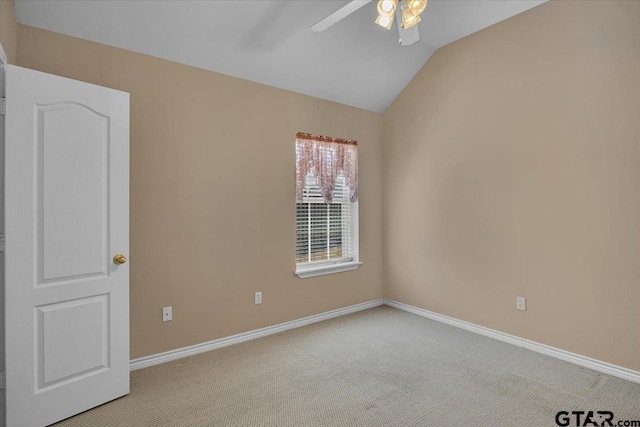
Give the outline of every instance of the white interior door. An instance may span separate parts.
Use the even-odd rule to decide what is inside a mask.
[[[30,427],[45,426],[121,396],[129,392],[129,263],[118,264],[113,260],[116,254],[129,255],[129,94],[122,92],[14,66],[6,65],[5,69],[6,95],[5,133],[5,219],[6,419],[8,427]]]

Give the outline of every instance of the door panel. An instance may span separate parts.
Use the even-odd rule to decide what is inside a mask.
[[[36,393],[61,383],[75,380],[80,376],[85,376],[102,370],[109,367],[108,312],[109,295],[104,295],[45,305],[36,308],[36,367],[38,375],[38,385]]]
[[[40,164],[37,186],[38,204],[37,208],[38,220],[41,226],[38,236],[43,251],[37,262],[42,270],[41,283],[61,282],[84,275],[107,275],[108,255],[108,142],[108,118],[80,104],[61,103],[63,104],[36,105],[38,118],[34,132],[38,135],[37,160]],[[65,232],[74,228],[80,239],[66,239]]]
[[[5,142],[5,233],[6,384],[7,426],[45,426],[129,393],[129,263],[117,265],[112,260],[118,252],[128,256],[129,222],[129,99],[126,93],[9,65],[5,67],[6,89]]]

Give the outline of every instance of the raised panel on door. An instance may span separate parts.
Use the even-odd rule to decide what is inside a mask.
[[[89,375],[96,374],[109,368],[109,341],[108,336],[109,294],[44,305],[35,308],[36,322],[36,388],[37,393],[81,379]]]
[[[38,244],[40,251],[38,255],[39,285],[60,284],[76,279],[90,277],[103,277],[108,275],[109,229],[108,193],[109,189],[109,118],[82,104],[63,102],[36,106],[37,116],[36,126],[37,142],[38,179],[37,186]],[[74,236],[66,235],[72,229]]]

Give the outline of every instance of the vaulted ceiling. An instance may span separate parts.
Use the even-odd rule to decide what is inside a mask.
[[[316,33],[309,30],[312,25],[346,4],[349,1],[307,0],[160,1],[118,0],[16,0],[17,22],[157,57],[376,112],[384,112],[434,52],[438,48],[543,3],[537,0],[430,0],[419,25],[421,40],[414,45],[402,47],[398,43],[398,33],[395,26],[389,31],[374,24],[377,2],[373,1],[324,32]]]

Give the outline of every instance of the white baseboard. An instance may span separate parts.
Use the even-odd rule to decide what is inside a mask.
[[[307,325],[382,305],[384,301],[381,299],[371,301],[350,306],[288,322],[283,323],[226,337],[203,343],[177,349],[132,360],[130,363],[130,370],[136,370],[186,357],[243,342],[275,334]]]
[[[7,56],[5,51],[1,43],[0,44],[0,66],[3,65],[7,64]]]
[[[605,362],[597,360],[539,343],[501,332],[495,330],[457,319],[388,299],[384,299],[384,304],[401,310],[485,336],[524,348],[565,361],[600,372],[620,378],[638,383],[640,383],[640,372],[632,370]]]

